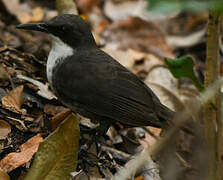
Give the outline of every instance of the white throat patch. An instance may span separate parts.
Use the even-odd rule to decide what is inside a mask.
[[[73,53],[73,49],[58,38],[54,36],[52,36],[52,47],[48,57],[47,64],[47,78],[50,84],[52,85],[52,75],[53,69],[56,65],[57,64],[62,61],[67,57],[72,55]]]

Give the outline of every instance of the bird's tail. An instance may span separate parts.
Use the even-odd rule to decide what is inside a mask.
[[[182,113],[180,112],[175,112],[166,107],[167,106],[162,105],[160,108],[159,114],[160,118],[163,122],[163,127],[161,128],[168,129],[172,127],[178,122],[175,121],[181,120],[180,117],[181,119]],[[192,119],[191,117],[190,119],[182,128],[183,131],[190,134],[194,134],[193,131],[193,130],[196,125],[194,124],[196,124]]]

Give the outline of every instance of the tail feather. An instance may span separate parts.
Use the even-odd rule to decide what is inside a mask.
[[[181,115],[181,113],[179,112],[175,112],[166,107],[167,106],[162,105],[160,108],[159,114],[158,114],[160,119],[161,119],[162,122],[163,120],[163,127],[161,128],[167,129],[173,127],[176,122],[173,121],[179,120],[179,119]],[[184,127],[182,127],[182,129],[183,131],[190,134],[194,134],[194,129],[196,125],[196,124],[192,119],[192,117]]]

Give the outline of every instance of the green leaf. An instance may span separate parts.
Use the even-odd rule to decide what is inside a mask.
[[[164,13],[173,12],[177,10],[181,10],[185,11],[194,12],[206,11],[210,9],[214,9],[218,11],[223,11],[223,1],[221,0],[182,0],[178,1],[180,0],[149,0],[149,10],[154,12],[160,12]]]
[[[151,0],[153,1],[149,1],[149,11],[154,12],[159,12],[166,13],[175,12],[177,10],[181,9],[181,4],[180,6],[179,2],[173,1],[167,0],[169,1]]]
[[[70,172],[75,171],[77,164],[77,154],[79,143],[80,132],[79,127],[79,122],[74,114],[70,114],[53,133],[50,134],[39,146],[38,152],[36,153],[34,161],[28,173],[25,178],[25,180],[67,180],[70,176]]]
[[[194,70],[194,63],[192,58],[187,56],[184,56],[184,57],[173,59],[165,58],[165,62],[171,72],[175,78],[179,78],[186,77],[190,79],[192,83],[196,86],[199,91],[203,91],[204,89],[203,85],[201,85],[199,81],[195,75]]]

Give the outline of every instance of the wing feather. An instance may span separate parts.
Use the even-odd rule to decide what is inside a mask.
[[[142,126],[149,125],[161,127],[161,122],[158,116],[157,107],[161,104],[157,97],[153,93],[141,80],[111,57],[102,51],[99,50],[95,51],[82,52],[70,57],[64,63],[60,64],[60,67],[53,71],[53,88],[55,91],[57,96],[68,106],[73,110],[78,112],[86,116],[93,116],[93,115],[105,117],[118,121],[122,123],[134,126]]]

